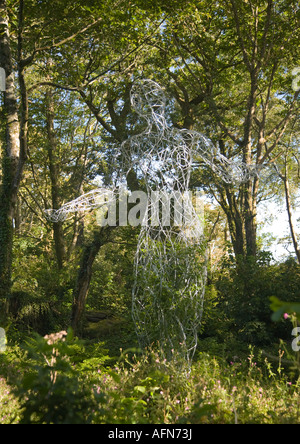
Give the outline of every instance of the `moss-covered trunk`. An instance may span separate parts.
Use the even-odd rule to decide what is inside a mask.
[[[10,44],[9,29],[9,25],[6,2],[5,0],[0,0],[0,65],[4,69],[6,77],[6,89],[4,95],[3,118],[3,122],[5,129],[3,140],[1,140],[2,154],[2,180],[0,192],[0,301],[5,302],[10,291],[12,254],[13,230],[13,222],[15,209],[17,198],[18,183],[16,181],[19,163],[20,149],[20,137],[17,99],[16,97],[13,68]]]
[[[17,57],[18,75],[20,91],[20,118],[14,75],[14,64],[10,42],[9,21],[6,0],[0,0],[0,67],[4,69],[6,80],[3,105],[1,136],[1,147],[2,173],[0,191],[0,301],[2,304],[1,313],[5,311],[7,304],[7,300],[10,293],[11,281],[12,254],[13,242],[13,227],[19,187],[27,154],[28,101],[24,75],[25,64],[22,63],[22,54],[23,0],[20,0],[19,9],[18,48]]]
[[[115,227],[106,226],[108,227],[99,227],[94,231],[92,240],[84,248],[79,271],[78,273],[73,302],[71,320],[71,325],[75,334],[76,334],[85,309],[86,302],[89,291],[92,274],[93,265],[97,255],[102,247],[111,240],[111,235]]]

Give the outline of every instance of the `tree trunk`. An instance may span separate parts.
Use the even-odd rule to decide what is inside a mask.
[[[10,292],[11,282],[12,249],[13,241],[13,222],[15,211],[20,175],[17,173],[21,170],[20,159],[20,127],[18,113],[18,107],[14,81],[13,64],[10,45],[9,27],[6,0],[0,0],[0,66],[5,70],[6,78],[6,90],[4,94],[4,112],[5,138],[2,143],[2,180],[0,194],[0,300],[6,307],[6,302]]]
[[[49,89],[46,94],[47,110],[46,114],[47,124],[48,148],[48,153],[50,176],[51,183],[52,205],[52,209],[58,209],[61,207],[61,203],[59,195],[59,173],[57,153],[57,141],[54,126],[54,107],[53,92]],[[56,256],[58,267],[61,271],[63,267],[65,258],[65,246],[63,228],[62,222],[53,223],[53,232]]]
[[[253,183],[251,179],[246,185],[245,208],[244,224],[245,226],[246,250],[246,257],[256,257],[257,249],[257,234],[256,211],[256,200],[253,194]]]
[[[23,29],[23,0],[19,1],[18,34],[18,48],[17,57],[18,75],[20,94],[20,121],[19,119],[17,98],[13,68],[14,64],[11,51],[9,27],[9,20],[7,10],[7,4],[6,0],[0,0],[0,66],[4,69],[6,77],[6,88],[4,94],[4,117],[5,135],[2,142],[2,181],[0,191],[0,300],[3,304],[5,312],[8,306],[7,301],[10,293],[11,285],[12,252],[13,244],[13,227],[17,202],[19,188],[27,155],[28,115],[28,99],[26,85],[24,75],[25,64],[22,59]]]
[[[78,273],[76,286],[74,294],[71,319],[71,326],[75,335],[78,330],[79,325],[83,315],[92,277],[92,268],[97,255],[102,247],[110,241],[110,236],[114,227],[100,227],[94,231],[93,238],[91,242],[85,247],[82,257],[80,268]]]
[[[246,257],[256,257],[256,252],[257,248],[256,241],[256,216],[255,212],[256,204],[256,199],[254,193],[253,180],[251,177],[243,186],[244,210],[244,220],[246,244]],[[251,80],[251,87],[248,102],[248,112],[244,123],[243,160],[249,167],[253,161],[253,149],[252,144],[253,132],[253,124],[256,111],[256,98],[258,91],[258,68],[253,66],[249,68]]]
[[[243,216],[238,206],[238,203],[235,194],[230,190],[228,185],[224,185],[226,186],[219,188],[219,198],[217,198],[227,218],[230,235],[234,253],[237,260],[240,258],[244,258],[246,249],[245,244],[244,223]]]
[[[292,214],[292,210],[290,192],[289,182],[287,172],[287,167],[286,165],[285,174],[282,178],[284,182],[285,194],[286,205],[288,216],[290,230],[294,248],[297,258],[299,265],[300,263],[300,251],[294,226]]]

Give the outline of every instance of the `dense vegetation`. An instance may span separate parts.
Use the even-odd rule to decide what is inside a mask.
[[[299,375],[300,361],[297,343],[291,349],[292,331],[299,323],[300,261],[296,215],[299,179],[299,100],[300,12],[298,0],[140,1],[0,0],[0,66],[6,74],[6,91],[0,93],[0,327],[5,329],[8,342],[5,352],[0,336],[0,423],[107,423],[158,423],[181,424],[216,423],[300,423]],[[192,188],[203,190],[210,199],[205,208],[205,233],[207,241],[208,271],[204,308],[197,352],[191,369],[186,368],[180,357],[165,361],[156,344],[146,350],[140,350],[131,316],[131,295],[133,284],[133,266],[139,227],[98,227],[95,213],[75,214],[64,222],[50,223],[43,209],[56,208],[99,185],[110,186],[119,167],[118,149],[123,141],[142,130],[143,123],[130,107],[130,91],[133,83],[142,78],[154,79],[163,87],[167,96],[168,123],[175,128],[200,131],[208,137],[228,160],[238,159],[262,172],[242,184],[224,184],[199,157],[192,175]],[[285,240],[291,255],[276,263],[270,253],[273,240],[260,235],[257,217],[260,203],[270,201],[286,205],[289,235]],[[127,181],[129,190],[143,189],[143,181],[132,172]]]

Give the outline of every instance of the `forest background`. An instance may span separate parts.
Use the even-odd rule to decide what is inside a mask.
[[[206,196],[205,227],[208,246],[208,276],[202,326],[199,332],[199,352],[206,351],[220,355],[239,356],[250,344],[268,349],[278,344],[280,339],[291,341],[292,323],[282,318],[276,323],[271,319],[270,297],[275,308],[297,314],[300,283],[300,254],[297,213],[300,166],[299,158],[300,10],[297,0],[146,1],[133,0],[75,1],[0,0],[0,66],[5,74],[5,91],[1,92],[0,137],[1,153],[0,202],[0,320],[10,342],[19,344],[35,332],[42,336],[70,328],[77,336],[93,341],[104,341],[112,357],[116,356],[120,348],[136,347],[137,343],[131,318],[131,292],[133,284],[133,263],[139,229],[132,227],[98,227],[94,213],[76,214],[65,222],[51,223],[45,216],[44,209],[57,208],[100,185],[110,186],[118,164],[117,149],[129,137],[142,131],[143,123],[130,106],[130,91],[134,82],[146,78],[158,82],[166,91],[169,126],[200,131],[229,159],[242,161],[262,172],[241,184],[226,184],[211,171],[199,157],[192,175],[192,189],[204,191]],[[286,208],[288,235],[285,240],[293,254],[283,260],[274,262],[271,251],[275,241],[272,235],[260,235],[258,223],[261,204],[271,202]],[[143,189],[143,184],[132,170],[127,185],[130,190]],[[259,219],[268,222],[268,214]]]

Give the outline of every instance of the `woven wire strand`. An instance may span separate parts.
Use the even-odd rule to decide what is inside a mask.
[[[141,347],[159,344],[165,356],[170,358],[177,353],[190,363],[197,347],[197,337],[201,322],[207,270],[203,224],[193,205],[189,205],[182,225],[174,225],[174,219],[167,225],[157,213],[154,224],[149,202],[149,211],[146,212],[139,236],[134,265],[135,281],[132,293],[132,313]],[[190,180],[195,158],[200,158],[219,177],[226,183],[243,183],[257,172],[242,162],[232,161],[223,156],[209,140],[199,132],[170,128],[165,117],[166,97],[162,88],[153,80],[144,80],[134,85],[131,94],[131,106],[143,120],[146,128],[139,134],[131,137],[121,144],[121,161],[120,182],[133,171],[138,179],[142,179],[149,197],[159,190],[158,204],[161,213],[168,200],[163,197],[172,195],[173,208],[182,206],[182,202],[190,188]],[[46,210],[46,217],[53,222],[64,221],[70,213],[91,211],[107,205],[113,197],[116,190],[107,198],[102,189],[96,189],[66,204],[58,210]]]

